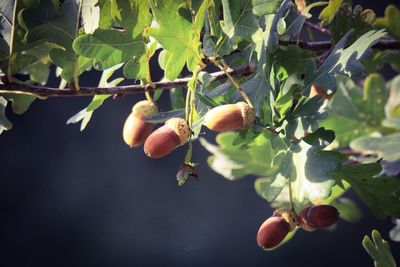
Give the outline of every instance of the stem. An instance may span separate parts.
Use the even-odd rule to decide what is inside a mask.
[[[186,94],[185,103],[185,119],[188,123],[189,121],[189,117],[190,107],[189,109],[190,98],[192,91],[189,89],[188,89]],[[189,126],[190,128],[190,125]]]
[[[0,84],[0,93],[5,93],[28,94],[44,97],[63,96],[86,96],[110,94],[111,95],[125,95],[139,93],[144,93],[146,90],[146,85],[137,85],[117,86],[112,88],[102,87],[81,87],[79,91],[67,89],[63,89],[44,86],[21,84]],[[226,70],[226,72],[222,71],[215,72],[209,74],[216,80],[227,79],[227,73],[231,75],[243,75],[251,73],[252,69],[251,65],[247,64],[235,68]],[[157,89],[171,89],[177,87],[185,86],[192,78],[188,77],[165,82],[154,82],[154,88],[147,88],[148,91],[153,91]]]
[[[146,79],[147,86],[144,88],[146,88],[145,93],[146,99],[151,102],[154,102],[153,98],[148,89],[150,88],[155,89],[155,86],[153,82],[152,81],[150,69],[150,59],[149,50],[146,46],[146,55],[147,59],[146,70],[147,70]]]
[[[10,47],[8,65],[7,70],[7,74],[8,82],[11,83],[12,81],[12,72],[11,68],[12,68],[11,62],[13,57],[14,49],[14,39],[16,28],[17,7],[18,3],[19,0],[16,0],[14,4],[13,13],[12,30],[10,38]]]
[[[74,82],[74,86],[77,91],[79,91],[80,88],[79,83],[79,79],[78,60],[78,54],[74,53],[74,73],[73,78]],[[80,18],[82,9],[83,1],[84,0],[80,0],[78,9],[76,25],[75,32],[76,36],[74,37],[78,36],[78,33],[80,25]]]
[[[295,211],[292,197],[292,192],[291,181],[289,177],[288,181],[289,197],[291,209],[293,211]]]
[[[308,21],[305,21],[304,24],[304,26],[309,27],[307,28],[313,29],[327,35],[331,35],[331,32],[327,29],[323,27],[320,25],[312,23]]]
[[[246,101],[249,106],[253,108],[253,106],[250,99],[246,93],[241,87],[239,83],[237,83],[235,79],[226,71],[230,69],[230,68],[223,58],[221,60],[222,66],[219,65],[214,62],[218,67],[226,73],[227,77],[234,86],[238,91],[241,95],[244,100]]]

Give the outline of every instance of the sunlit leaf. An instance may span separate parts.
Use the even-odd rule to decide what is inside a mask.
[[[379,31],[369,31],[358,39],[354,43],[347,47],[346,46],[353,33],[353,31],[348,32],[335,46],[329,55],[320,66],[316,70],[316,66],[309,66],[305,76],[305,88],[309,89],[312,84],[316,84],[327,90],[334,90],[336,87],[336,74],[344,74],[350,77],[356,77],[363,73],[364,69],[360,61],[366,56],[367,56],[371,46],[375,44],[380,38],[386,35],[384,29]],[[306,94],[308,94],[309,90],[306,90]]]
[[[0,96],[0,134],[5,130],[9,130],[12,128],[12,124],[7,118],[5,114],[5,110],[7,105],[7,100],[4,98]]]
[[[385,160],[390,161],[395,161],[400,159],[399,146],[400,148],[400,133],[396,133],[378,137],[370,137],[366,136],[360,137],[354,140],[350,143],[350,147],[355,150],[359,151],[363,151],[368,153],[377,154],[377,156]]]
[[[400,38],[400,24],[398,23],[400,20],[400,11],[395,5],[391,4],[386,7],[384,17],[377,18],[375,21],[375,25],[379,27],[383,27],[383,28],[387,29],[390,34],[397,38]]]
[[[331,23],[336,14],[340,8],[343,2],[343,0],[330,0],[328,6],[324,8],[321,12],[319,18],[325,23]]]
[[[373,230],[372,233],[372,240],[367,236],[363,237],[362,243],[365,249],[374,261],[374,265],[377,267],[395,267],[397,266],[395,261],[392,255],[388,242],[383,239],[380,234],[377,230]]]

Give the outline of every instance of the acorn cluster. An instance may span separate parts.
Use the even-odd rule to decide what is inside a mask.
[[[146,117],[150,117],[158,113],[157,105],[153,102],[148,100],[143,100],[134,105],[131,113],[126,120],[123,129],[123,138],[126,144],[131,147],[137,147],[144,144],[144,151],[147,156],[151,158],[161,158],[168,155],[178,147],[184,145],[189,141],[191,134],[191,130],[186,120],[179,118],[172,118],[166,121],[164,125],[154,131],[153,132],[154,124],[146,121]],[[204,125],[211,130],[216,132],[231,131],[248,128],[252,126],[255,118],[255,113],[254,109],[244,102],[237,102],[239,103],[222,105],[209,110],[205,116]]]
[[[339,212],[335,207],[328,205],[317,205],[313,206],[304,207],[298,215],[292,209],[277,209],[260,227],[257,234],[257,244],[264,249],[271,249],[279,245],[285,238],[289,232],[293,231],[297,226],[307,231],[314,231],[317,229],[325,228],[334,225],[337,221],[339,217]]]
[[[151,158],[162,158],[173,152],[176,148],[185,144],[189,141],[192,132],[187,121],[181,118],[172,118],[167,120],[164,125],[153,131],[154,125],[153,123],[146,121],[146,117],[150,117],[158,113],[158,108],[154,102],[147,100],[143,100],[134,105],[131,113],[126,120],[123,129],[123,138],[126,144],[131,147],[136,147],[144,145],[144,151],[147,156]],[[313,231],[317,229],[328,227],[336,223],[338,219],[339,213],[335,207],[326,205],[304,207],[298,216],[294,210],[286,209],[278,209],[261,225],[257,234],[257,244],[264,249],[270,249],[276,247],[284,240],[288,233],[299,227],[307,231]],[[239,103],[222,105],[209,110],[205,116],[204,121],[204,125],[209,129],[217,132],[232,131],[249,128],[253,125],[255,118],[255,109],[243,102],[237,102]]]

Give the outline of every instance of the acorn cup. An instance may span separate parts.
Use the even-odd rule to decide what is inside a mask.
[[[145,117],[152,116],[158,112],[158,108],[155,103],[147,100],[137,102],[132,108],[132,111],[126,120],[123,129],[123,138],[126,144],[131,147],[137,147],[143,144],[152,131],[154,124],[149,122],[145,122]]]
[[[187,123],[184,119],[180,118],[171,118],[165,122],[165,124],[153,132],[146,140],[144,146],[144,151],[147,156],[151,158],[161,158],[169,154],[179,146],[183,145],[188,141],[191,134],[191,131]]]
[[[274,212],[272,216],[270,217],[261,225],[257,234],[257,244],[264,249],[271,249],[277,246],[284,240],[288,233],[294,230],[298,224],[298,219],[296,214],[292,210],[286,209],[279,209]]]
[[[231,131],[248,128],[252,126],[254,122],[255,116],[255,110],[246,103],[244,102],[237,102],[239,103],[222,105],[209,110],[205,116],[204,121],[204,125],[211,130],[218,132]]]
[[[312,206],[306,207],[302,209],[299,215],[299,224],[304,230],[309,231],[313,231],[316,229],[325,228],[331,226],[336,223],[339,217],[339,212],[335,207],[328,205],[318,205],[316,206]]]

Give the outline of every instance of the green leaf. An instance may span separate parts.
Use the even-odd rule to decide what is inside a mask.
[[[284,142],[288,145],[286,151],[283,151],[282,155],[278,154],[274,159],[274,164],[280,166],[278,173],[274,176],[278,179],[281,177],[292,180],[293,201],[297,207],[303,205],[301,204],[308,200],[314,202],[327,198],[331,193],[332,188],[336,182],[331,173],[337,170],[341,165],[341,159],[336,153],[328,151],[322,151],[323,146],[319,145],[311,145],[303,141],[302,141],[297,144],[290,144],[286,141]]]
[[[279,7],[282,1],[283,0],[252,0],[252,11],[255,15],[259,16],[263,16],[268,14],[272,14],[276,12],[276,11]]]
[[[279,22],[283,19],[289,8],[293,6],[293,5],[292,1],[288,0],[284,0],[274,16],[273,17],[269,27],[268,29],[268,25],[266,31],[268,34],[266,38],[267,42],[267,46],[268,50],[270,53],[274,53],[278,48],[279,44],[279,37],[278,28]],[[266,20],[267,26],[269,21],[269,20],[266,16]]]
[[[135,56],[135,58],[128,61],[125,65],[123,71],[125,77],[129,79],[145,80],[143,81],[146,83],[148,83],[152,81],[147,81],[148,77],[151,77],[150,68],[150,60],[151,58],[154,54],[156,50],[157,46],[157,42],[152,42],[154,43],[149,43],[148,46],[145,46],[145,52],[143,55],[139,56]]]
[[[394,241],[399,242],[400,242],[400,219],[396,219],[395,221],[396,225],[394,228],[393,227],[389,233],[390,238]]]
[[[267,63],[267,54],[265,44],[265,40],[262,38],[264,34],[260,34],[262,35],[257,37],[262,39],[258,40],[256,45],[255,50],[257,54],[257,65],[255,75],[250,79],[241,85],[241,88],[245,91],[254,107],[256,111],[256,115],[260,116],[265,109],[263,109],[264,105],[264,102],[268,102],[268,106],[271,99],[271,88],[270,84],[267,79],[266,75]],[[231,98],[231,102],[235,102],[242,101],[242,96],[236,91]],[[263,114],[269,117],[273,117],[270,111],[269,114]],[[268,109],[272,111],[272,108]]]
[[[365,249],[374,261],[374,265],[377,267],[397,267],[396,263],[392,255],[388,242],[383,239],[380,234],[377,230],[372,230],[372,241],[367,235],[362,239],[362,244]]]
[[[150,117],[146,117],[146,121],[148,122],[155,123],[164,123],[169,119],[178,117],[181,118],[185,118],[185,109],[176,109],[178,110],[173,110],[165,112],[159,112],[155,115]]]
[[[362,92],[362,88],[358,87],[351,79],[343,76],[337,76],[337,91],[328,104],[327,109],[329,115],[327,119],[321,122],[320,125],[328,129],[331,129],[335,131],[337,139],[336,140],[340,146],[347,146],[351,141],[360,136],[367,135],[377,131],[381,131],[383,128],[379,125],[382,123],[375,118],[382,119],[382,111],[385,101],[383,100],[386,96],[385,90],[381,88],[370,88],[376,94],[376,98],[365,98]],[[370,104],[366,104],[368,100]],[[380,102],[376,101],[380,99]]]
[[[320,14],[319,17],[323,22],[327,24],[331,23],[334,18],[336,14],[339,10],[344,0],[330,0],[328,6],[323,9]]]
[[[140,56],[144,51],[144,42],[141,36],[133,39],[132,39],[130,34],[126,32],[121,32],[116,30],[98,29],[92,34],[86,34],[79,37],[74,41],[73,46],[75,52],[84,57],[95,59],[95,68],[99,70],[104,70],[129,60],[136,56]]]
[[[349,42],[354,42],[361,36],[369,31],[373,30],[374,28],[372,24],[376,16],[374,12],[370,9],[363,10],[361,6],[357,4],[353,9],[350,3],[344,3],[339,10],[337,16],[336,14],[334,23],[330,23],[330,30],[332,34],[332,41],[335,43],[341,39],[348,31],[352,30],[354,33],[352,37],[351,36]]]
[[[400,133],[396,133],[378,137],[370,137],[366,136],[360,137],[354,140],[350,143],[350,147],[355,150],[359,151],[363,151],[368,153],[377,154],[381,158],[387,161],[395,161],[400,159],[399,146],[400,148]]]
[[[375,21],[375,26],[382,27],[388,30],[388,32],[392,35],[397,38],[400,38],[400,24],[398,23],[400,20],[400,11],[395,5],[391,4],[386,7],[384,17],[377,18]]]
[[[169,90],[171,106],[173,110],[177,109],[181,109],[185,107],[185,102],[182,91],[182,88],[174,88]]]
[[[60,7],[54,5],[46,1],[40,1],[40,4],[36,7],[23,10],[19,19],[20,24],[24,27],[27,33],[27,38],[28,42],[42,42],[45,40],[56,44],[62,47],[62,51],[58,48],[54,48],[50,50],[50,57],[56,65],[62,69],[61,77],[66,81],[73,82],[76,75],[78,75],[78,58],[73,51],[72,46],[74,40],[78,34],[79,21],[78,17],[80,12],[80,5],[78,0],[67,0],[62,3]],[[52,51],[55,49],[59,51]]]
[[[289,76],[295,74],[300,76],[305,70],[306,59],[309,57],[309,53],[299,47],[295,45],[291,45],[287,46],[282,46],[273,54],[275,63],[285,68]]]
[[[203,138],[199,139],[201,145],[213,155],[208,158],[208,164],[214,171],[220,174],[229,180],[236,180],[250,174],[255,175],[267,176],[276,171],[276,166],[272,166],[272,161],[273,157],[276,152],[269,140],[272,137],[267,133],[256,136],[249,132],[244,135],[240,133],[232,132],[218,134],[216,140],[218,146],[211,144]]]
[[[9,130],[12,128],[12,124],[7,118],[5,114],[5,110],[7,105],[7,101],[4,97],[0,96],[0,134],[5,130]]]
[[[149,12],[149,0],[111,0],[111,14],[114,20],[127,31],[130,33],[133,39],[139,35],[143,31],[145,27],[150,25],[152,18],[151,14]]]
[[[178,77],[186,63],[189,70],[194,70],[194,66],[201,63],[202,56],[200,50],[200,30],[178,13],[180,3],[175,0],[166,0],[164,1],[159,1],[156,6],[153,2],[151,5],[154,16],[159,26],[156,28],[149,28],[148,33],[158,41],[165,50],[167,50],[165,65],[165,75],[168,79],[172,80]],[[204,16],[201,23],[201,18],[195,23],[203,25],[204,21]]]
[[[346,198],[339,198],[334,200],[331,204],[332,206],[336,207],[339,211],[340,217],[345,220],[351,222],[359,222],[362,216],[361,212],[357,205],[353,200]]]
[[[317,130],[318,128],[318,121],[325,119],[328,115],[325,109],[326,104],[324,100],[320,96],[316,96],[310,99],[303,98],[297,105],[295,109],[288,115],[286,117],[281,127],[279,128],[285,129],[286,136],[293,137],[300,139],[306,135]]]
[[[7,100],[12,101],[12,108],[14,112],[15,113],[19,115],[20,115],[27,111],[32,102],[36,99],[36,97],[31,95],[15,94],[3,94],[3,95]]]
[[[252,40],[251,36],[258,30],[259,26],[257,20],[252,11],[253,6],[251,0],[238,1],[226,0],[222,0],[223,10],[223,15],[224,19],[222,24],[222,28],[225,34],[231,39],[235,38],[237,40],[233,42],[237,44],[239,41],[239,37],[251,42]]]
[[[5,1],[0,1],[0,33],[4,41],[6,42],[7,46],[7,50],[9,50],[11,38],[12,30],[13,25],[12,25],[15,0],[3,0]]]
[[[113,17],[112,19],[111,12],[111,1],[109,0],[98,0],[98,5],[100,8],[100,13],[99,17],[98,28],[103,29],[110,29],[114,24]]]
[[[365,109],[369,111],[366,115],[368,115],[363,119],[372,125],[378,125],[382,122],[385,117],[384,104],[387,100],[387,91],[385,85],[385,81],[381,75],[377,73],[373,73],[375,74],[371,74],[365,79],[363,91],[364,91],[363,98],[363,102],[365,106]]]
[[[400,117],[400,75],[398,75],[390,81],[389,92],[389,97],[385,106],[385,110],[386,116],[387,118]]]
[[[353,78],[362,74],[364,70],[363,66],[360,62],[368,53],[370,47],[376,43],[380,38],[386,35],[384,30],[378,31],[369,31],[358,39],[350,46],[346,47],[348,41],[352,35],[353,31],[348,32],[335,46],[330,54],[318,69],[315,69],[315,66],[308,66],[305,78],[305,88],[307,89],[304,94],[309,95],[309,89],[312,84],[316,84],[327,90],[333,90],[336,86],[336,80],[335,78],[337,74],[344,74]]]
[[[339,180],[340,178],[348,182],[360,197],[368,206],[377,218],[383,219],[387,216],[391,216],[400,217],[400,180],[393,177],[376,177],[382,170],[381,166],[377,163],[370,163],[368,164],[358,164],[343,166],[342,167],[339,172],[335,173],[335,177]]]
[[[66,124],[73,124],[77,123],[81,121],[80,131],[84,130],[89,122],[92,116],[94,111],[100,107],[106,99],[112,95],[95,95],[92,100],[87,107],[76,114],[69,119]],[[109,79],[115,71],[123,65],[118,65],[103,71],[101,78],[99,82],[99,87],[116,87],[119,83],[123,81],[123,78],[118,78],[113,80],[109,82]]]

